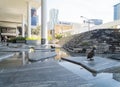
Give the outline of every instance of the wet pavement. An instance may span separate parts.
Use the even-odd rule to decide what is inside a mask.
[[[22,45],[19,45],[18,47],[11,44],[12,45],[8,47],[4,46],[6,47],[0,46],[1,52],[2,52],[2,50],[7,51],[2,53],[0,54],[0,58],[5,53],[7,56],[7,53],[16,53],[14,55],[6,59],[6,57],[4,60],[0,61],[0,87],[119,87],[120,85],[120,69],[118,69],[120,64],[119,65],[119,60],[110,59],[106,58],[96,57],[94,61],[88,61],[85,56],[74,57],[63,57],[63,55],[65,55],[67,54],[59,49],[54,50],[59,52],[55,53],[52,49],[51,51],[50,48],[44,47],[46,48],[40,46],[38,47]],[[70,61],[68,62],[60,59],[62,54],[62,58],[65,58]],[[32,62],[28,60],[31,58],[36,60],[36,62]],[[54,54],[56,54],[58,55],[54,57]],[[47,53],[46,55],[42,55],[45,53]],[[82,64],[77,64],[77,63],[81,63]],[[15,50],[18,49],[17,51]],[[73,61],[75,62],[70,62]],[[10,51],[11,48],[11,52]],[[49,59],[48,57],[49,55]]]
[[[118,60],[107,58],[99,57],[95,56],[94,58],[95,59],[91,61],[86,58],[88,57],[62,57],[62,59],[76,64],[80,65],[91,72],[96,73],[107,72],[112,71],[113,72],[117,72],[117,71],[120,67],[120,60]]]
[[[0,61],[1,61],[10,57],[14,56],[15,53],[11,52],[0,52]]]
[[[20,48],[14,47],[3,47],[5,48],[1,48],[1,52],[2,50],[6,51],[6,53],[11,51],[11,52],[15,53],[15,55],[11,57],[0,62],[0,87],[74,87],[79,86],[79,87],[83,86],[88,87],[92,87],[92,84],[88,84],[87,81],[73,73],[61,66],[53,59],[56,54],[55,51],[46,50],[42,51],[37,49],[38,50],[31,49],[33,50],[27,48],[28,52],[24,51],[23,50],[23,49],[19,47]],[[30,59],[38,61],[36,60],[40,59],[38,60],[45,59],[41,61],[35,62],[33,63],[29,62],[29,58]],[[18,50],[16,52],[16,49],[20,49]],[[28,62],[26,65],[26,61]],[[52,59],[47,59],[50,58]]]
[[[88,84],[87,81],[73,73],[61,66],[57,63],[53,61],[48,61],[50,62],[43,61],[45,62],[35,63],[30,65],[26,65],[22,67],[19,67],[11,71],[9,70],[4,71],[0,72],[0,87],[93,87],[92,84]]]
[[[106,72],[102,73],[95,74],[97,73],[92,73],[87,70],[79,65],[69,62],[65,61],[60,62],[59,64],[75,74],[76,74],[82,78],[84,78],[88,83],[89,84],[93,84],[93,86],[91,87],[120,87],[120,73],[110,73]]]

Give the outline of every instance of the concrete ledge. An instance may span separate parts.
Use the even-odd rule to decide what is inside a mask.
[[[53,57],[57,55],[56,52],[52,52],[40,51],[34,51],[36,52],[29,53],[29,60],[32,61],[38,61],[49,58]]]
[[[39,40],[26,40],[26,44],[31,45],[40,45],[41,43],[41,41]]]
[[[108,71],[112,70],[113,72],[120,68],[120,60],[115,60],[106,58],[98,57],[94,57],[94,61],[90,61],[86,59],[88,58],[84,57],[66,57],[68,58],[62,57],[62,59],[76,64],[80,65],[89,71],[93,73],[110,72]]]

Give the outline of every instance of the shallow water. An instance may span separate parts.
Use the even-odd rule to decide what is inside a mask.
[[[50,58],[39,61],[36,62],[39,62],[43,62],[47,60],[48,63],[50,59],[51,60],[58,62],[61,66],[62,66],[67,69],[76,74],[82,78],[83,78],[88,81],[89,84],[94,84],[94,87],[120,87],[120,73],[98,73],[100,74],[92,73],[90,72],[79,65],[74,64],[66,61],[61,60],[62,55],[63,56],[66,57],[64,56],[69,56],[68,53],[67,53],[62,49],[56,49],[57,56]],[[25,64],[29,64],[36,63],[34,62],[30,62],[29,59],[29,53],[31,52],[26,52],[22,51],[24,52],[16,52],[14,56],[10,58],[4,60],[0,62],[0,69],[9,69],[17,67],[27,65]]]
[[[78,65],[68,62],[64,61],[63,61],[59,63],[61,65],[72,72],[76,74],[82,78],[83,78],[88,81],[89,84],[94,84],[94,87],[120,87],[120,73],[103,73],[95,74],[97,73],[92,73],[88,71],[82,67]]]

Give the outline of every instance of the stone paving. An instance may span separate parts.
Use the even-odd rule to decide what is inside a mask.
[[[98,57],[94,57],[94,61],[87,60],[87,58],[85,57],[62,57],[62,59],[76,64],[80,65],[85,68],[91,72],[96,73],[106,72],[113,71],[117,72],[117,71],[120,67],[120,60],[117,60],[108,58]]]
[[[19,67],[13,70],[8,70],[1,72],[0,73],[0,87],[94,87],[94,85],[92,84],[88,84],[86,80],[80,77],[75,74],[74,74],[63,67],[61,66],[57,63],[53,61],[46,62],[44,61],[45,62],[35,63],[21,67]]]
[[[0,72],[0,87],[98,87],[95,83],[91,83],[89,82],[84,78],[79,75],[79,76],[58,64],[56,60],[46,61],[50,59],[47,58],[50,57],[50,58],[56,55],[56,53],[52,50],[46,47],[45,49],[39,46],[40,47],[28,46],[22,46],[21,48],[16,46],[17,47],[12,47],[12,45],[8,47],[0,46],[0,58],[2,58],[2,55],[5,53],[9,54],[11,51],[11,53],[25,51],[29,51],[31,47],[32,47],[36,48],[34,49],[35,51],[30,53],[29,55],[29,59],[36,61],[44,59],[47,59],[44,61],[36,63],[28,64],[24,66],[21,66],[10,69],[1,69]],[[85,58],[87,57],[62,57],[62,59],[76,64],[80,65],[91,72],[95,73],[108,72],[112,71],[113,72],[119,69],[120,67],[120,60],[116,60],[108,58],[97,57],[93,57],[96,59],[93,61],[89,61]],[[3,59],[5,59],[4,57]],[[112,87],[114,87],[113,85]],[[3,52],[4,51],[6,52]]]
[[[0,87],[75,87],[73,86],[78,87],[76,86],[83,87],[93,87],[92,84],[88,84],[87,81],[82,78],[81,78],[64,68],[54,61],[50,61],[48,62],[44,61],[39,63],[34,63],[19,67],[10,68],[5,69],[5,68],[0,70]],[[30,59],[33,60],[39,60],[45,58],[52,57],[56,55],[55,50],[54,52],[49,50],[48,52],[48,49],[46,53],[46,51],[41,51],[36,50],[35,52],[31,52],[29,56]],[[23,51],[23,48],[18,47],[13,45],[12,47],[12,45],[8,47],[6,46],[1,46],[0,51],[1,51],[0,58],[4,60],[5,60],[5,57],[2,56],[10,57],[8,55],[12,54],[9,52],[13,52],[13,55],[15,52],[19,52]],[[28,47],[27,50],[25,51],[28,51]]]

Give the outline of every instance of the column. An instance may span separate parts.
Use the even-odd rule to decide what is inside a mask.
[[[23,51],[22,54],[22,64],[25,65],[26,64],[25,55],[25,51]]]
[[[24,27],[25,24],[24,15],[22,15],[22,37],[25,37],[25,25]]]
[[[47,44],[47,0],[41,0],[41,43],[42,45]]]
[[[28,37],[31,37],[31,6],[29,0],[27,3],[27,15],[28,19],[27,17],[28,25]]]

